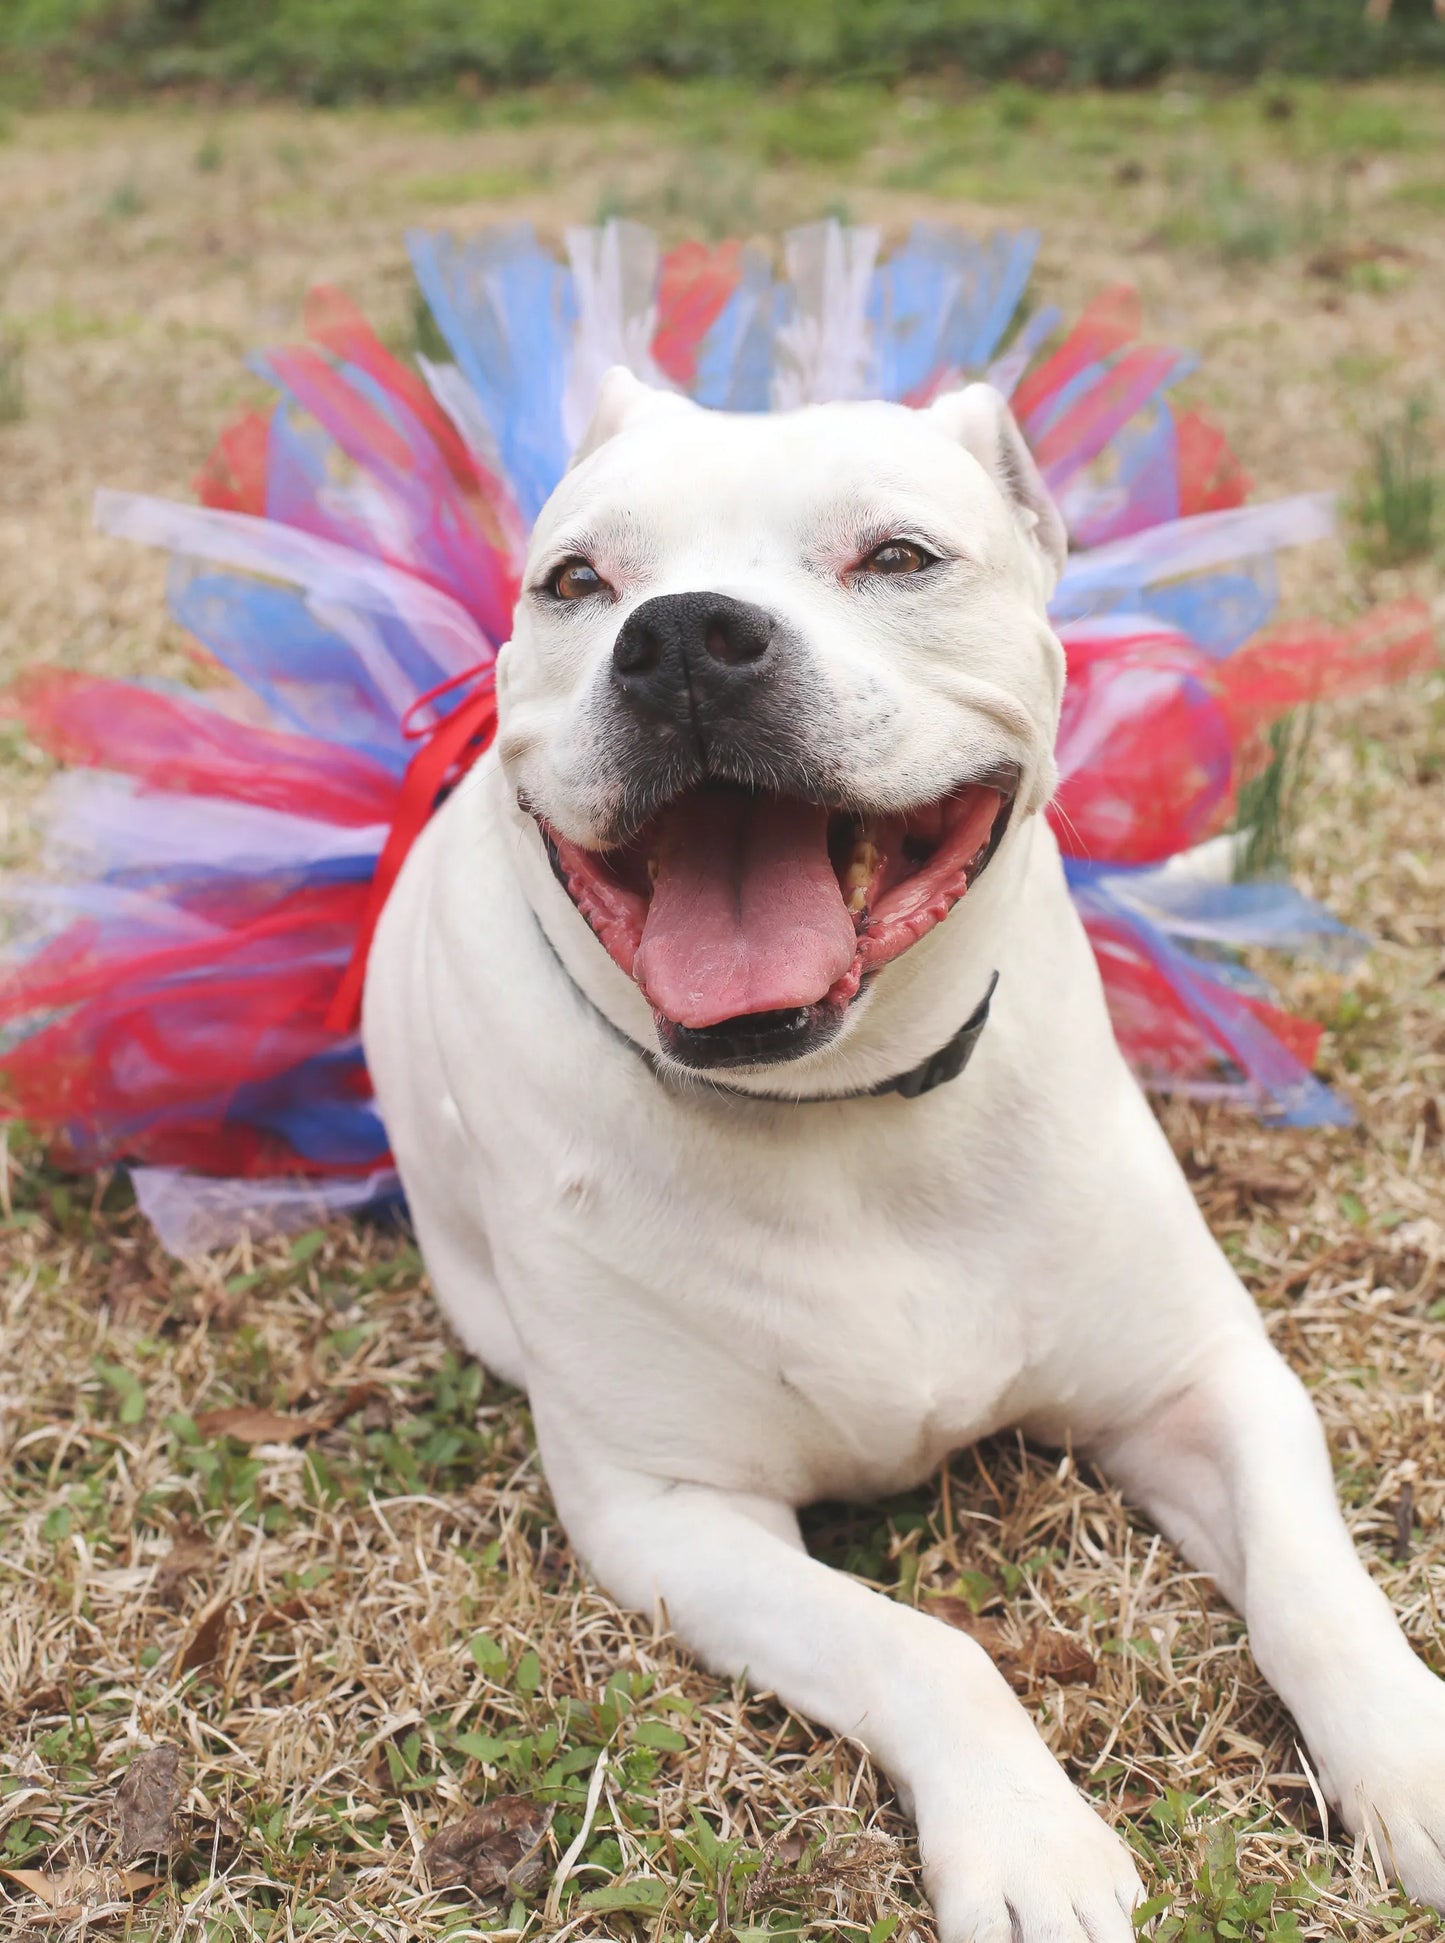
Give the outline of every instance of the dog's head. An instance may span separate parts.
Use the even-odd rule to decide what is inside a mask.
[[[920,412],[884,403],[845,403],[774,415],[715,414],[643,387],[621,368],[608,374],[591,429],[533,534],[514,636],[499,664],[500,762],[519,803],[537,822],[558,878],[608,954],[650,1001],[663,1052],[691,1067],[757,1067],[815,1050],[838,1034],[862,985],[947,916],[1018,821],[1048,800],[1064,662],[1044,609],[1066,551],[1063,526],[1001,396],[975,384]]]

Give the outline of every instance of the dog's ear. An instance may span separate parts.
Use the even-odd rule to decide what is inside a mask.
[[[569,469],[575,466],[628,426],[653,416],[692,411],[699,409],[679,393],[659,389],[643,384],[627,366],[613,365],[604,373],[591,419],[569,462]]]
[[[1042,557],[1047,576],[1047,592],[1051,592],[1063,570],[1067,554],[1067,534],[1063,519],[1041,476],[1006,400],[997,389],[987,383],[976,383],[940,397],[930,408],[938,423],[982,464]]]

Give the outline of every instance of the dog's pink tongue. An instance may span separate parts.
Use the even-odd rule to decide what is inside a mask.
[[[633,973],[653,1007],[677,1024],[697,1029],[746,1014],[817,1004],[850,966],[856,952],[856,934],[828,853],[826,809],[785,799],[702,792],[684,799],[664,814],[656,859],[657,873]]]

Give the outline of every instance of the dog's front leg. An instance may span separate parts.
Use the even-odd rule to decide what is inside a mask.
[[[995,1667],[973,1641],[918,1611],[891,1601],[806,1554],[793,1510],[781,1503],[619,1471],[557,1427],[544,1405],[536,1410],[541,1452],[558,1509],[572,1540],[604,1586],[622,1603],[649,1612],[661,1601],[675,1634],[714,1670],[748,1679],[832,1731],[859,1739],[893,1779],[917,1819],[925,1876],[945,1943],[1129,1943],[1139,1885],[1128,1851],[1074,1790]]]
[[[1225,1339],[1185,1385],[1134,1426],[1097,1444],[1092,1453],[1111,1477],[1217,1582],[1246,1619],[1254,1658],[1299,1724],[1325,1790],[1353,1832],[1365,1824],[1410,1894],[1445,1908],[1445,1687],[1413,1653],[1386,1600],[1357,1555],[1338,1508],[1323,1431],[1303,1387],[1261,1334],[1249,1329]]]

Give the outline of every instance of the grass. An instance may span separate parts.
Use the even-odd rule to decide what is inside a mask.
[[[954,66],[977,80],[1020,79],[1055,85],[1139,86],[1172,71],[1194,70],[1241,78],[1275,70],[1351,77],[1442,63],[1445,35],[1428,11],[1401,2],[1387,27],[1364,24],[1356,0],[1312,0],[1308,9],[1280,0],[1172,0],[1167,9],[1132,0],[1035,0],[1020,8],[995,0],[799,0],[785,8],[750,0],[608,0],[541,10],[522,0],[491,0],[463,9],[452,0],[407,0],[382,8],[372,0],[277,0],[265,10],[230,0],[14,0],[0,37],[17,71],[41,87],[78,74],[122,90],[182,84],[247,86],[327,102],[548,81],[614,82],[633,73],[760,78],[854,74],[894,78]]]
[[[522,1399],[486,1377],[445,1333],[406,1235],[353,1224],[178,1265],[155,1249],[120,1182],[70,1181],[12,1134],[0,1246],[0,1865],[115,1898],[121,1913],[88,1924],[90,1938],[406,1943],[492,1934],[678,1943],[688,1935],[930,1941],[912,1834],[885,1781],[847,1744],[695,1666],[653,1617],[620,1613],[590,1585],[555,1522]],[[183,496],[220,416],[251,400],[243,354],[293,334],[305,283],[322,275],[353,291],[393,344],[437,348],[403,267],[402,225],[528,217],[552,234],[606,202],[665,228],[773,231],[840,201],[895,235],[914,219],[1040,225],[1039,298],[1072,310],[1111,281],[1138,281],[1150,335],[1202,348],[1189,396],[1217,415],[1268,495],[1350,478],[1363,396],[1388,417],[1433,382],[1428,318],[1445,302],[1445,211],[1399,196],[1424,177],[1440,94],[1413,82],[1349,91],[1303,79],[1215,96],[1193,83],[1157,94],[974,93],[945,78],[786,92],[724,80],[460,97],[403,110],[305,114],[283,105],[20,116],[0,159],[0,194],[24,250],[5,264],[6,325],[25,341],[25,417],[0,433],[0,674],[43,652],[78,668],[185,678],[189,647],[162,619],[163,565],[86,531],[89,493],[103,482]],[[1355,1538],[1419,1647],[1443,1669],[1445,1173],[1444,683],[1342,709],[1321,708],[1268,786],[1287,799],[1291,870],[1381,945],[1355,974],[1301,964],[1287,975],[1288,1003],[1327,1025],[1323,1071],[1361,1106],[1358,1132],[1272,1130],[1174,1102],[1160,1112],[1206,1216],[1322,1410]],[[900,1499],[809,1513],[812,1548],[897,1600],[987,1620],[1007,1646],[1063,1637],[1065,1655],[1017,1654],[1026,1705],[1071,1775],[1134,1846],[1170,1943],[1426,1943],[1439,1926],[1378,1882],[1368,1855],[1322,1833],[1291,1725],[1258,1678],[1241,1625],[1210,1586],[1074,1464],[999,1437]],[[1353,155],[1344,240],[1411,238],[1421,251],[1409,291],[1311,276],[1300,229],[1244,276],[1216,243],[1160,238],[1169,209],[1218,169],[1293,213]],[[1375,583],[1439,599],[1437,560],[1368,570],[1327,546],[1285,566],[1286,608],[1348,613]],[[166,1850],[124,1855],[116,1793],[141,1752],[180,1748]],[[438,1891],[436,1836],[519,1795],[523,1827],[546,1820],[534,1876],[494,1829],[476,1837],[463,1883]],[[23,868],[39,764],[4,739],[0,856]],[[28,1942],[65,1934],[26,1882],[0,1877],[0,1920]],[[105,198],[121,180],[146,185],[144,220],[105,221]],[[127,1890],[123,1865],[158,1879]]]
[[[104,212],[109,219],[119,222],[127,221],[144,212],[148,205],[148,199],[144,190],[132,178],[127,178],[115,185],[105,199]]]
[[[1289,252],[1316,249],[1341,233],[1347,221],[1344,174],[1335,171],[1328,195],[1322,200],[1313,183],[1288,198],[1255,182],[1244,168],[1207,166],[1197,176],[1182,168],[1177,171],[1179,196],[1159,227],[1160,240],[1172,248],[1214,252],[1226,264],[1268,263]]]
[[[575,1921],[587,1936],[699,1936],[723,1921],[746,1943],[770,1936],[926,1934],[906,1828],[856,1751],[686,1662],[655,1623],[620,1614],[586,1586],[553,1521],[522,1404],[445,1340],[404,1236],[353,1225],[179,1269],[157,1254],[118,1183],[77,1191],[23,1144],[11,1158],[7,1293],[0,1338],[8,1372],[1,1579],[15,1624],[0,1653],[8,1754],[0,1770],[0,1868],[39,1873],[11,1883],[18,1919],[31,1881],[60,1882],[82,1852],[97,1873],[147,1860],[123,1851],[110,1804],[137,1751],[164,1744],[181,1750],[167,1834],[126,1933],[144,1938],[541,1936]],[[1238,1622],[1078,1471],[1002,1438],[956,1459],[945,1481],[877,1508],[823,1508],[809,1518],[813,1549],[913,1605],[950,1597],[1012,1629],[1064,1629],[1093,1684],[1025,1683],[1028,1703],[1087,1791],[1123,1826],[1150,1880],[1163,1943],[1285,1943],[1289,1938],[1426,1936],[1417,1913],[1362,1879],[1354,1901],[1316,1839],[1287,1724],[1258,1689]],[[1381,1189],[1345,1157],[1348,1210],[1313,1187],[1306,1144],[1179,1117],[1173,1123],[1205,1201],[1249,1274],[1268,1277],[1273,1325],[1297,1350],[1327,1315],[1341,1370],[1316,1386],[1336,1429],[1368,1408],[1349,1376],[1367,1356],[1377,1389],[1406,1367],[1421,1302],[1417,1255],[1385,1239]],[[428,1845],[481,1801],[520,1798],[546,1827],[540,1872],[483,1894],[428,1890]],[[1393,1566],[1372,1533],[1394,1530],[1401,1458],[1360,1462],[1349,1466],[1351,1517],[1409,1611],[1426,1566]],[[1386,1311],[1340,1286],[1375,1278],[1388,1260],[1402,1286]],[[1438,1513],[1439,1485],[1420,1483],[1421,1519]],[[1262,1770],[1274,1793],[1250,1798]]]
[[[15,424],[25,416],[24,358],[24,339],[17,333],[7,330],[0,330],[0,425]]]
[[[1370,434],[1370,466],[1357,484],[1354,505],[1359,545],[1365,558],[1375,566],[1395,566],[1430,556],[1445,533],[1445,470],[1441,467],[1428,400],[1418,393],[1407,400],[1399,414]]]
[[[1309,781],[1308,759],[1313,718],[1308,710],[1297,710],[1272,724],[1268,733],[1269,758],[1259,772],[1240,786],[1234,827],[1245,837],[1236,864],[1236,875],[1242,879],[1288,875],[1297,841],[1303,796]]]

